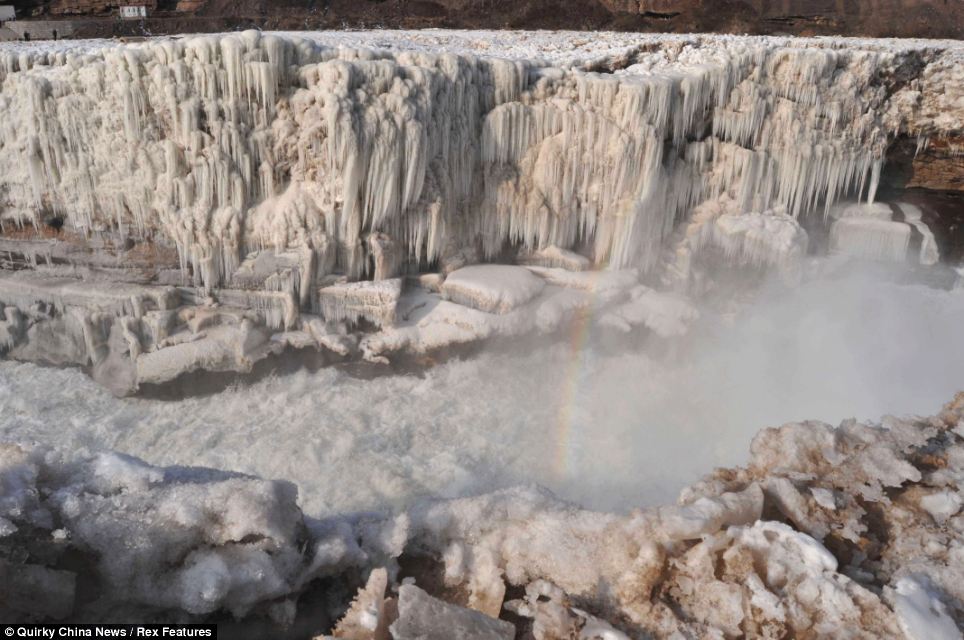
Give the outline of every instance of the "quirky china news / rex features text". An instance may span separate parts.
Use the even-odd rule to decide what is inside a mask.
[[[4,638],[170,638],[188,638],[217,639],[217,626],[212,624],[180,625],[147,624],[143,625],[125,625],[113,624],[105,625],[87,624],[83,625],[31,624],[0,624],[2,628],[0,635]]]

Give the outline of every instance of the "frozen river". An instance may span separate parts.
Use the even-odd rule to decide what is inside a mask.
[[[960,339],[960,318],[964,316],[964,292],[874,282],[857,277],[806,285],[792,293],[764,297],[725,322],[708,314],[685,341],[652,357],[642,345],[599,349],[579,330],[554,344],[487,352],[427,369],[420,375],[387,375],[364,380],[334,368],[270,377],[212,395],[175,400],[116,399],[77,369],[55,369],[5,361],[0,366],[0,440],[34,440],[77,447],[117,449],[160,465],[205,466],[291,480],[299,486],[303,507],[311,516],[404,506],[419,497],[468,495],[529,481],[546,485],[562,496],[596,508],[619,509],[674,500],[679,489],[716,466],[742,463],[753,435],[761,428],[810,417],[835,422],[848,417],[875,418],[884,413],[932,413],[964,383],[964,340]]]

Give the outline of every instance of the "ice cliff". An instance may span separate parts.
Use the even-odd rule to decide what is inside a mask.
[[[580,509],[536,488],[517,488],[471,498],[422,502],[403,512],[355,514],[315,521],[302,516],[293,485],[204,469],[154,467],[131,457],[105,452],[71,452],[25,444],[0,445],[0,594],[0,610],[5,620],[96,619],[156,616],[185,619],[264,618],[283,629],[299,620],[299,607],[315,606],[312,632],[353,639],[459,638],[614,639],[640,637],[751,637],[960,638],[964,615],[964,511],[964,396],[959,396],[933,418],[884,418],[878,423],[845,422],[836,427],[812,421],[763,430],[754,438],[747,467],[717,470],[683,492],[677,504],[619,515]]]
[[[960,43],[929,41],[839,41],[713,36],[601,36],[587,48],[582,34],[365,33],[245,34],[158,39],[136,44],[100,42],[0,46],[0,255],[7,255],[0,281],[0,347],[14,357],[86,365],[121,393],[195,369],[240,369],[286,346],[349,344],[345,322],[390,327],[397,321],[397,298],[413,288],[438,293],[421,279],[373,288],[348,286],[357,280],[385,280],[490,261],[558,268],[626,270],[686,293],[698,255],[717,250],[736,263],[784,268],[808,250],[800,219],[812,213],[827,216],[841,198],[874,202],[887,145],[896,135],[916,135],[923,143],[962,129]],[[915,221],[836,221],[833,248],[865,257],[906,259],[912,227],[927,227]],[[37,346],[38,334],[61,336],[59,347]],[[932,246],[920,260],[936,261]]]

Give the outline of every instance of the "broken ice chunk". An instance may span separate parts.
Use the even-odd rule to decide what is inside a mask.
[[[827,489],[818,487],[813,487],[810,491],[814,499],[819,506],[825,509],[832,510],[836,510],[836,504],[833,492]]]
[[[399,618],[390,628],[394,640],[512,640],[515,636],[515,628],[511,623],[489,617],[481,613],[444,602],[435,598],[413,585],[403,585],[399,590]]]
[[[894,608],[900,626],[909,640],[959,640],[962,636],[954,621],[949,615],[943,602],[916,578],[907,576],[896,583]]]
[[[333,633],[333,637],[349,640],[389,640],[388,627],[389,620],[386,614],[385,592],[388,582],[387,571],[383,568],[375,568],[370,574],[365,587],[359,591],[347,613],[338,623]]]
[[[932,516],[937,523],[942,524],[949,518],[955,515],[962,508],[962,499],[960,495],[954,492],[945,490],[920,497],[920,506]]]

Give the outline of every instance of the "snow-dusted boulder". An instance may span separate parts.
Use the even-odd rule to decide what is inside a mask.
[[[487,264],[469,266],[454,271],[448,275],[441,288],[442,295],[447,300],[489,313],[505,314],[535,298],[544,288],[545,282],[531,273],[528,269],[519,266]]]

